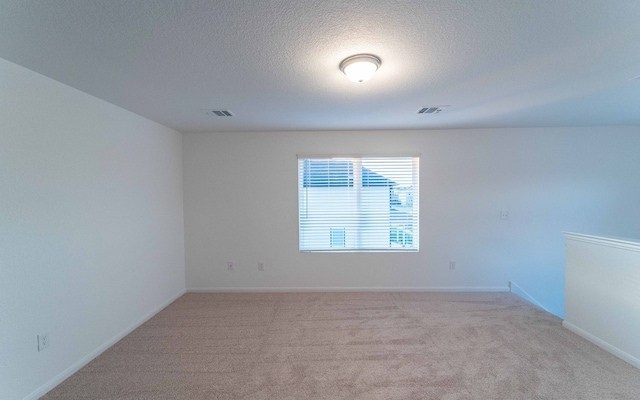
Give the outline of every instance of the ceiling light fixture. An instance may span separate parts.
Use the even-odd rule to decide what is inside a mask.
[[[359,54],[348,57],[340,63],[340,69],[351,81],[360,83],[371,79],[381,64],[381,60],[376,56],[368,54]]]

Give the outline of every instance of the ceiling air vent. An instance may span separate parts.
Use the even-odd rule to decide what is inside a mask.
[[[226,117],[230,117],[234,116],[232,112],[228,110],[201,110],[206,114],[211,116]]]
[[[444,105],[442,106],[432,106],[424,107],[418,110],[418,114],[436,114],[441,112],[445,108],[450,106]]]

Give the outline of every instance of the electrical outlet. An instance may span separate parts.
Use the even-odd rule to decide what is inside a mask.
[[[37,336],[38,342],[38,351],[41,351],[49,346],[50,342],[50,337],[48,332],[44,333]]]
[[[508,220],[509,218],[509,211],[505,210],[504,210],[500,212],[500,218],[503,220]]]
[[[264,263],[262,262],[258,262],[258,270],[260,271],[264,271]]]
[[[449,269],[451,270],[455,270],[456,268],[456,262],[454,261],[450,261],[449,264]]]
[[[235,270],[234,269],[234,263],[231,261],[230,261],[227,263],[227,267],[229,271]]]

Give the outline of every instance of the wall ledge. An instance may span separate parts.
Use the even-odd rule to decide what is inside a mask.
[[[597,236],[577,233],[569,232],[563,232],[566,240],[570,240],[584,242],[603,246],[638,252],[640,252],[640,241],[632,239],[615,237]]]

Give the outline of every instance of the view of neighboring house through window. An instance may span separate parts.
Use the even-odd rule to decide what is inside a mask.
[[[419,171],[419,157],[414,156],[396,157],[326,157],[298,156],[299,228],[299,250],[303,252],[326,251],[418,251]]]

